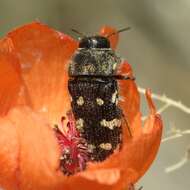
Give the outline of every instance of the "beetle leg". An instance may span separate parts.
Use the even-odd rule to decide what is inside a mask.
[[[132,184],[130,184],[128,189],[131,190],[135,190],[136,189],[134,185]],[[136,190],[142,190],[143,189],[142,185],[141,187]]]
[[[135,80],[135,77],[127,75],[115,75],[114,77],[119,80]]]
[[[125,117],[124,113],[122,113],[122,117],[127,127],[129,134],[131,138],[133,137],[130,126],[129,122],[127,118],[128,117]]]

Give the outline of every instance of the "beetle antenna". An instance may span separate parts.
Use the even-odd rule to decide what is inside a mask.
[[[112,33],[107,36],[107,38],[111,37],[113,35],[126,31],[131,29],[131,27],[125,27],[127,28],[123,28],[119,30],[117,30],[117,31]]]
[[[77,34],[81,37],[86,37],[86,35],[79,31],[75,29],[71,28],[71,31]]]

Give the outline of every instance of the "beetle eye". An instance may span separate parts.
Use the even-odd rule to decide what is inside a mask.
[[[96,38],[97,48],[110,48],[110,44],[109,39],[108,39],[104,37],[99,36]]]
[[[84,38],[82,38],[79,43],[79,48],[90,48],[91,47],[91,43],[92,43],[90,39],[86,37]]]

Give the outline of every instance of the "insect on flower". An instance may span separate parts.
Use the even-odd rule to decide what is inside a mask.
[[[99,162],[104,160],[115,151],[120,149],[122,145],[122,118],[125,122],[127,128],[128,126],[129,134],[131,135],[130,127],[127,119],[118,105],[119,97],[118,80],[134,80],[134,77],[126,75],[118,74],[118,67],[122,60],[116,55],[115,51],[111,48],[109,38],[113,35],[127,30],[130,28],[125,28],[109,34],[105,37],[100,35],[86,36],[75,30],[72,30],[83,36],[82,37],[79,42],[78,48],[70,60],[68,72],[69,77],[68,84],[68,88],[71,98],[71,106],[72,110],[70,110],[74,117],[70,118],[67,126],[70,134],[70,128],[72,125],[74,138],[79,139],[72,143],[76,145],[73,148],[71,142],[70,148],[62,147],[63,151],[61,159],[61,165],[65,174],[74,174],[78,170],[84,169],[87,161],[95,161]],[[83,146],[83,155],[86,153],[86,157],[83,161],[80,165],[79,159],[83,156],[74,154],[73,152],[79,152],[81,146]],[[60,135],[60,131],[56,126],[56,132]],[[70,170],[66,165],[70,164]],[[82,164],[84,167],[77,168]],[[63,135],[63,140],[67,137]],[[65,143],[60,141],[61,145]],[[78,167],[75,164],[79,162]],[[76,142],[79,142],[78,147]]]
[[[101,27],[100,36],[83,37],[83,41],[78,41],[65,34],[58,32],[46,25],[38,22],[33,22],[13,30],[0,40],[0,144],[0,186],[6,190],[60,190],[65,189],[74,190],[78,189],[89,190],[117,190],[130,189],[148,169],[156,155],[160,144],[162,131],[162,121],[160,115],[156,113],[156,109],[152,100],[150,90],[145,91],[150,113],[142,127],[140,107],[140,97],[134,79],[131,67],[126,60],[120,63],[120,59],[115,53],[119,35],[117,30],[109,26]],[[84,55],[86,62],[82,61]],[[121,102],[120,96],[123,98]]]

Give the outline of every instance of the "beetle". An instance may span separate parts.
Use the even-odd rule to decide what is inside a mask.
[[[117,80],[122,80],[135,79],[128,76],[117,75],[117,66],[121,63],[121,59],[110,46],[109,38],[112,34],[106,37],[98,35],[90,36],[84,36],[79,42],[79,47],[75,52],[70,62],[68,71],[69,75],[68,88],[72,98],[71,105],[72,111],[76,120],[76,127],[80,134],[87,142],[89,156],[91,161],[103,161],[117,149],[121,146],[122,138],[122,133],[121,122],[123,115],[122,110],[119,108],[118,103],[119,93]],[[120,32],[129,29],[125,28],[116,32]]]
[[[84,170],[88,161],[97,162],[103,161],[116,151],[120,149],[122,145],[122,128],[121,126],[123,118],[131,136],[130,127],[127,120],[118,104],[119,96],[118,80],[134,80],[135,78],[131,76],[118,74],[118,67],[121,63],[121,59],[111,47],[109,38],[116,33],[112,33],[105,37],[100,35],[84,36],[80,40],[77,48],[70,60],[68,71],[68,89],[71,99],[71,109],[68,114],[69,121],[67,125],[69,129],[69,135],[64,135],[61,140],[65,142],[67,141],[70,146],[63,147],[60,166],[65,175],[71,175],[79,171]],[[56,133],[59,140],[61,132],[58,127],[56,127]],[[124,29],[118,30],[117,33],[130,29],[125,27]],[[78,31],[74,30],[73,31],[78,33],[81,35]]]

